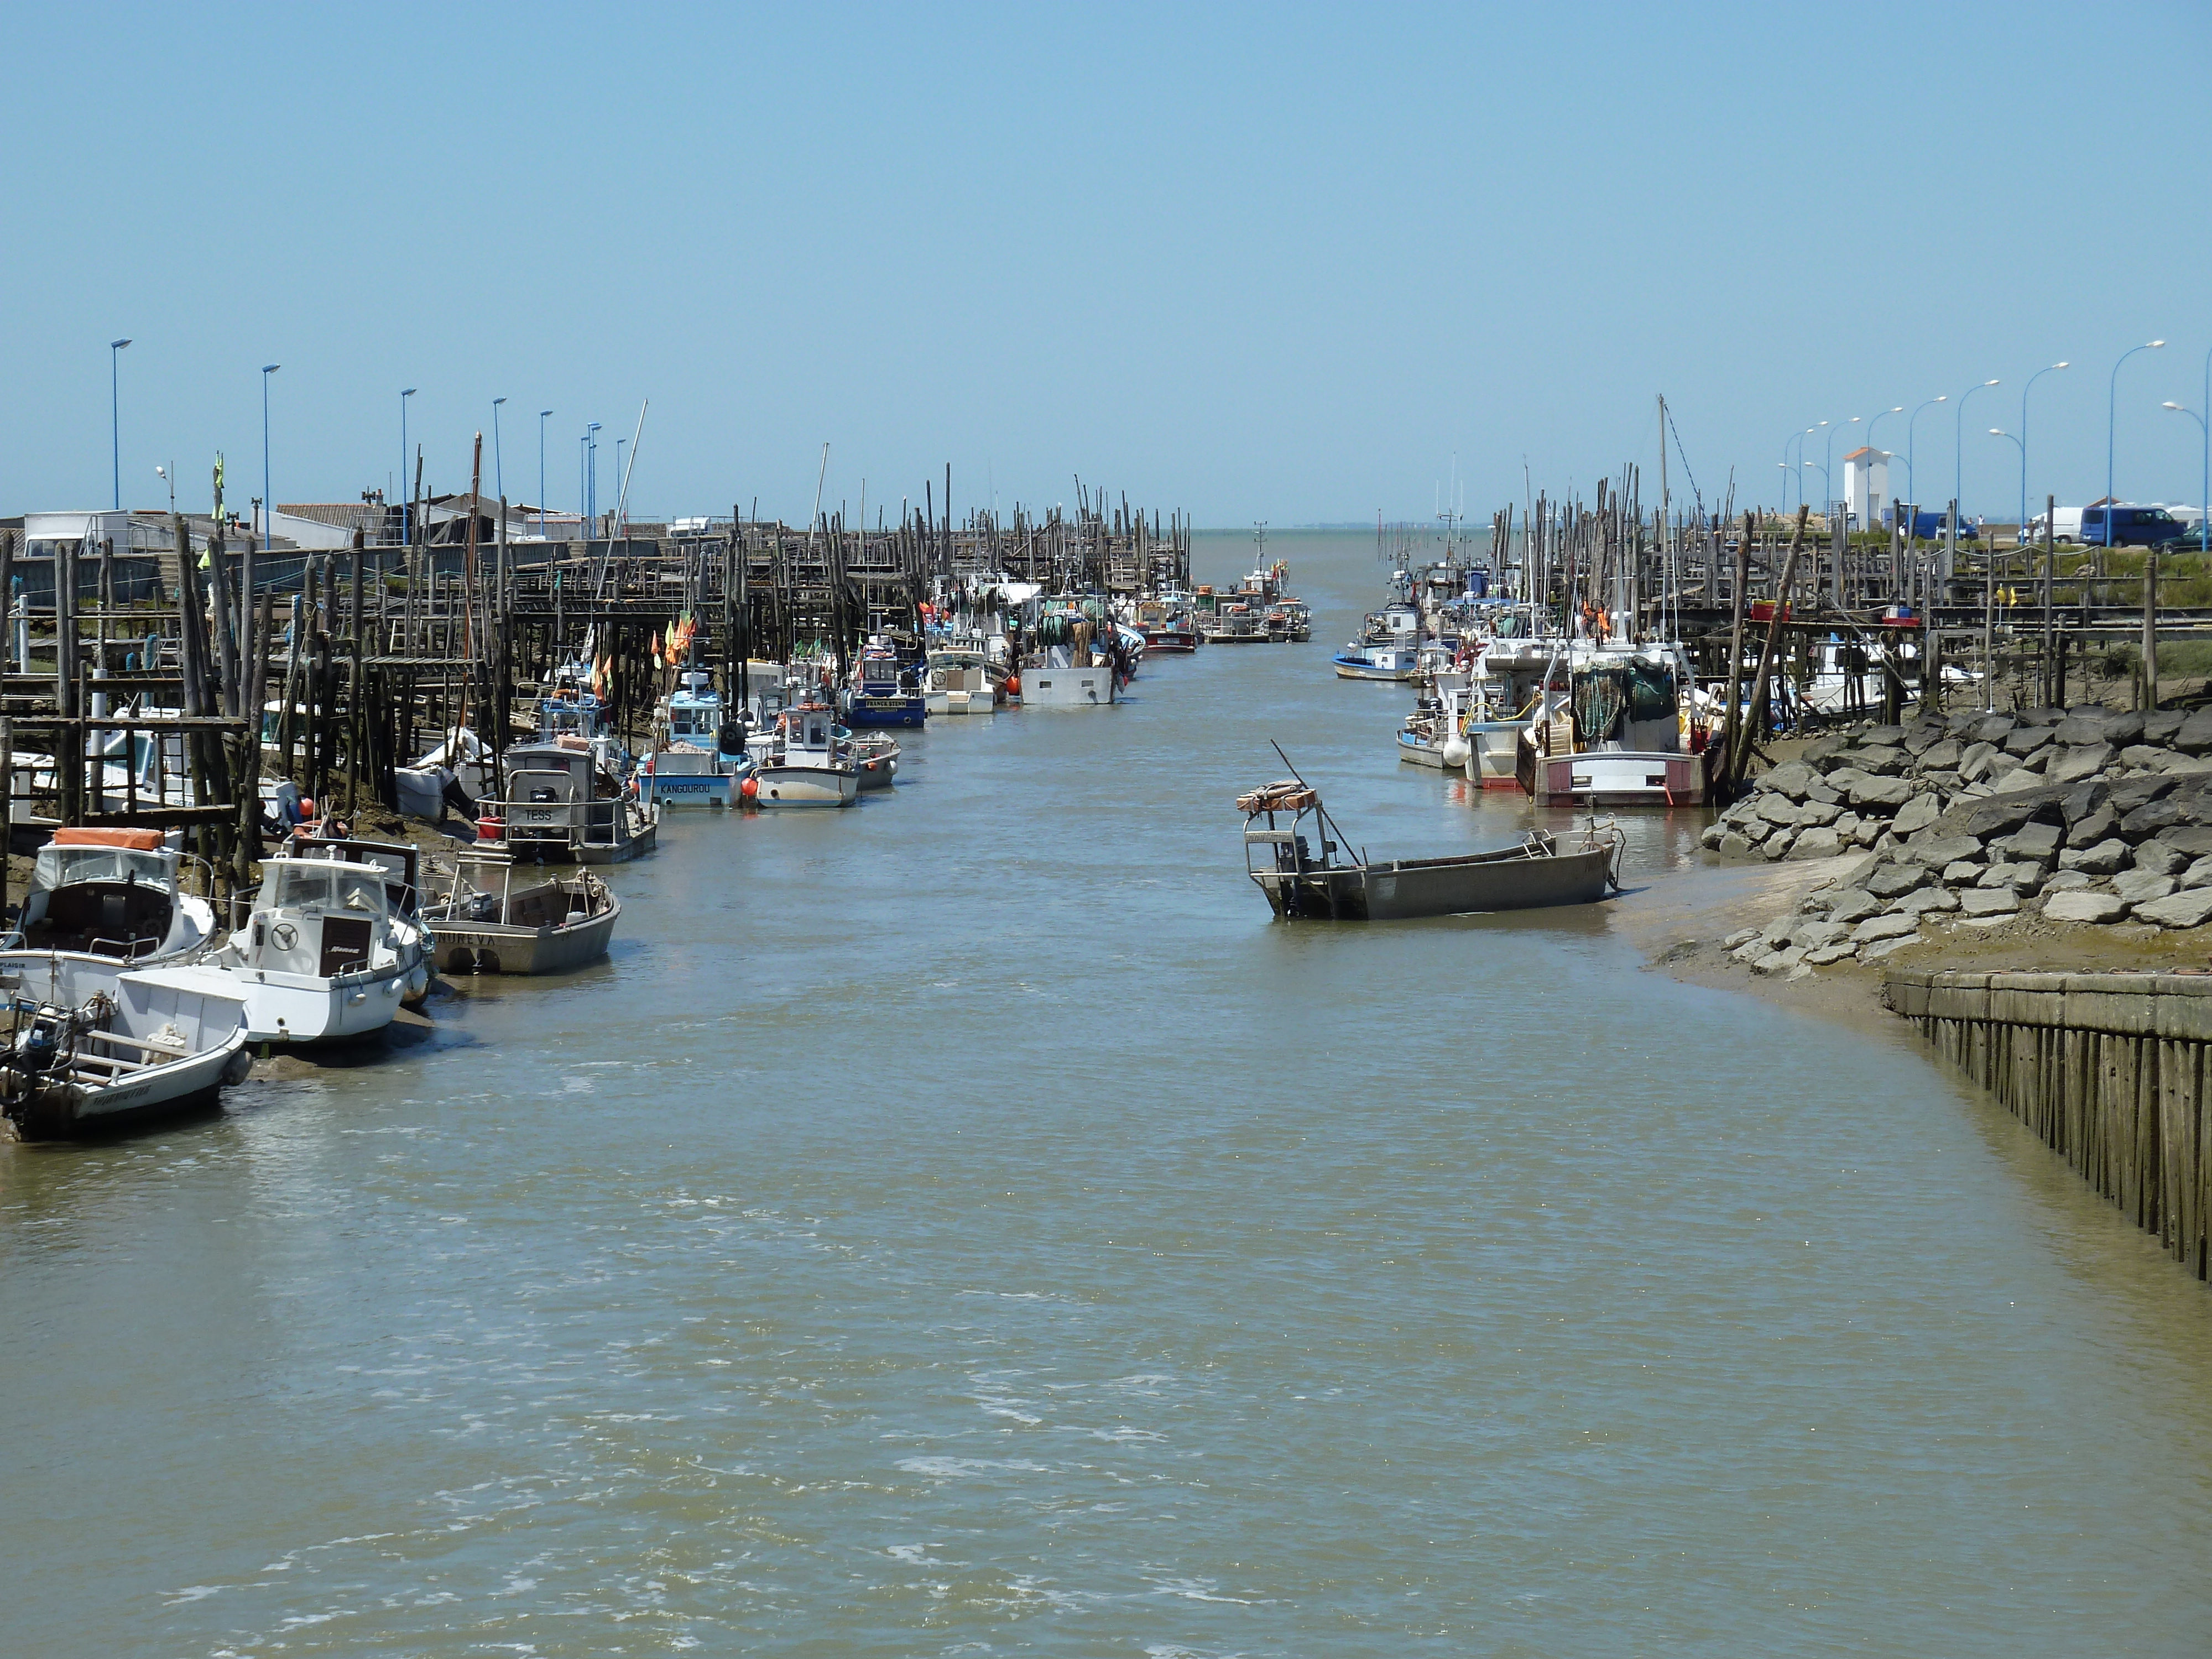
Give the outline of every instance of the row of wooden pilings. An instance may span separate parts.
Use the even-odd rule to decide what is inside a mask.
[[[1991,1093],[2088,1182],[2201,1279],[2208,1274],[2208,1228],[2212,1228],[2212,1111],[2206,1110],[2208,1044],[2212,1044],[2212,972],[2008,973],[1897,970],[1885,981],[1885,1000],[1893,1010],[1912,1022],[1942,1056]]]

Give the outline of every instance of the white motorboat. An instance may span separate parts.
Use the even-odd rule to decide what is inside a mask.
[[[750,770],[742,718],[732,718],[708,670],[689,666],[679,671],[678,685],[656,712],[653,746],[643,763],[639,791],[653,804],[722,805],[727,795],[731,776]]]
[[[220,949],[197,963],[153,970],[167,982],[243,998],[250,1042],[304,1043],[362,1036],[387,1027],[404,1000],[419,1000],[429,988],[431,940],[417,911],[412,881],[414,849],[383,844],[316,842],[299,854],[265,860],[264,881],[242,925]]]
[[[620,911],[619,902],[606,885],[586,868],[568,879],[528,875],[518,881],[518,868],[510,854],[478,847],[459,855],[445,896],[425,908],[426,919],[434,932],[435,958],[449,971],[534,975],[565,971],[605,956]]]
[[[757,769],[750,775],[730,780],[730,805],[766,807],[850,806],[857,800],[860,787],[859,769],[854,760],[838,752],[833,710],[824,702],[809,702],[785,709],[753,752]]]
[[[208,899],[185,892],[181,878],[182,854],[167,847],[159,830],[63,827],[36,855],[29,888],[14,930],[0,948],[88,954],[145,964],[178,958],[201,948],[214,934],[216,919]]]
[[[981,639],[969,641],[953,641],[931,647],[927,654],[927,674],[924,692],[927,711],[931,717],[993,714],[997,695],[990,678],[988,652]]]
[[[213,1104],[222,1085],[241,1080],[250,1066],[247,1011],[240,988],[225,975],[187,969],[139,968],[81,952],[15,951],[0,953],[0,993],[7,996],[11,1030],[0,1063],[0,1109],[26,1138],[51,1138],[113,1127],[161,1113]]]
[[[564,733],[555,739],[510,747],[505,754],[505,799],[482,806],[495,816],[508,848],[517,855],[554,863],[594,864],[623,862],[652,850],[657,843],[659,805],[634,799],[630,789],[603,759],[605,750],[583,735]]]

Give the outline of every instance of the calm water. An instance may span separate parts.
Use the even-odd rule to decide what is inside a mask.
[[[0,1650],[136,1655],[1057,1654],[1155,1656],[1641,1653],[2198,1654],[2205,1649],[2212,1441],[2206,1296],[1991,1108],[1913,1050],[1647,973],[1606,911],[1340,930],[1277,927],[1242,874],[1232,795],[1280,771],[1264,740],[1279,737],[1377,855],[1504,842],[1522,817],[1394,760],[1397,689],[1335,682],[1326,659],[1380,589],[1367,540],[1278,538],[1322,622],[1316,641],[1155,663],[1117,710],[943,722],[918,742],[896,796],[842,815],[672,819],[658,856],[614,874],[627,908],[611,963],[565,984],[472,983],[437,1006],[438,1037],[377,1064],[234,1090],[228,1115],[95,1148],[0,1147],[0,1548],[8,1565]],[[1696,826],[1639,823],[1640,878],[1662,883]],[[1241,574],[1249,550],[1234,538],[1204,546],[1200,577]]]

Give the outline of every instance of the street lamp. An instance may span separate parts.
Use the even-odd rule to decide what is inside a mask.
[[[133,343],[130,337],[111,341],[112,439],[114,509],[120,510],[119,477],[119,351]]]
[[[2130,357],[2142,350],[2162,348],[2165,343],[2164,339],[2155,339],[2141,345],[2131,348],[2116,361],[2108,385],[2108,466],[2103,545],[2112,545],[2112,509],[2115,503],[2113,477],[2116,420],[2116,395],[2117,376],[2119,368]]]
[[[410,387],[400,392],[403,446],[402,465],[399,474],[398,494],[403,503],[409,503],[409,451],[407,441],[407,400],[415,395],[416,389]],[[411,539],[410,512],[408,506],[403,506],[400,522],[400,540],[404,544]]]
[[[1880,420],[1897,412],[1904,412],[1903,406],[1893,406],[1869,418],[1868,424],[1867,445],[1870,453],[1881,453],[1874,447],[1874,431]],[[1869,517],[1871,521],[1879,519],[1880,504],[1874,500],[1871,486],[1872,474],[1870,462],[1868,475],[1869,483]]]
[[[540,445],[539,535],[541,540],[544,538],[546,502],[545,431],[544,421],[555,411],[548,408],[540,411]]]
[[[2187,415],[2198,424],[2204,439],[2204,453],[2203,495],[2203,517],[2200,518],[2200,550],[2208,545],[2208,526],[2212,526],[2212,427],[2208,427],[2205,418],[2197,411],[2170,400],[2163,404],[2164,408]],[[2212,356],[2208,356],[2208,373],[2212,373]]]
[[[1927,409],[1948,400],[1947,395],[1929,399],[1914,410],[1908,422],[1908,470],[1907,493],[1914,506],[1919,506],[1916,491],[1914,459],[1917,453],[1917,421],[1919,414]]]
[[[1819,429],[1815,427],[1807,428],[1794,436],[1799,447],[1799,460],[1794,475],[1797,488],[1797,505],[1803,505],[1802,486],[1803,450],[1803,439]]]
[[[1990,434],[1999,436],[2014,443],[2020,453],[2021,501],[2021,514],[2017,540],[2020,546],[2025,547],[2028,544],[2026,492],[2027,448],[2023,438],[1998,428],[1988,428]]]
[[[264,404],[264,491],[263,500],[264,517],[262,529],[263,544],[265,550],[270,542],[273,530],[274,499],[270,489],[269,391],[270,376],[281,368],[280,364],[271,363],[262,367]]]
[[[1963,410],[1973,392],[1998,385],[1999,380],[1993,379],[1967,389],[1954,405],[1954,487],[1951,509],[1954,526],[1962,514],[1962,469]]]
[[[2021,398],[2021,432],[2017,440],[2022,448],[2022,520],[2021,527],[2021,539],[2024,546],[2027,540],[2026,503],[2026,446],[2028,434],[2028,394],[2036,380],[2046,374],[2068,368],[2069,361],[2063,360],[2035,372],[2024,385]]]
[[[170,514],[173,520],[175,511],[174,503],[174,486],[173,464],[167,465],[157,465],[155,471],[157,477],[167,481],[169,493]]]
[[[507,400],[504,396],[492,400],[493,422],[495,435],[495,494],[501,501],[504,501],[503,470],[501,457],[499,422],[499,408]]]
[[[601,428],[601,422],[587,422],[586,435],[586,450],[587,471],[586,512],[588,519],[596,520],[596,434]]]

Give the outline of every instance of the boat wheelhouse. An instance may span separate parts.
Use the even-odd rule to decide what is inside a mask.
[[[166,846],[161,832],[151,830],[64,827],[36,854],[28,890],[6,948],[88,954],[146,964],[176,958],[197,950],[213,936],[216,918],[208,899],[184,891],[182,854]]]

